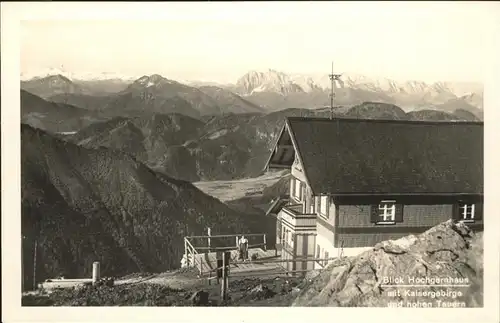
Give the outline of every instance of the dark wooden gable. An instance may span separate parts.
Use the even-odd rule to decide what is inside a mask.
[[[295,158],[295,151],[292,140],[290,134],[286,125],[284,125],[277,140],[273,150],[266,166],[267,169],[278,168],[289,168],[293,165]]]

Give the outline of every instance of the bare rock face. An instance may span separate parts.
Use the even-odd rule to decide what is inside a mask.
[[[454,223],[450,220],[439,225],[417,236],[412,235],[398,240],[380,242],[372,249],[354,257],[339,259],[311,281],[306,283],[292,306],[388,307],[483,307],[483,242],[482,233],[475,233],[462,223]]]

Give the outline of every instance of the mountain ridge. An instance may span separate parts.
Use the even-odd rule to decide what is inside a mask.
[[[105,122],[92,125],[73,135],[67,136],[66,140],[82,145],[92,147],[104,146],[125,151],[131,154],[155,170],[186,181],[213,180],[228,180],[260,176],[276,136],[284,123],[285,117],[330,117],[329,109],[312,110],[308,109],[288,109],[267,114],[253,113],[233,115],[215,116],[203,121],[179,114],[173,115],[159,115],[150,117],[118,118]],[[406,113],[398,106],[375,102],[366,102],[351,108],[334,111],[335,117],[373,119],[452,121],[478,121],[477,117],[467,111],[449,112],[430,110],[413,111]]]
[[[91,86],[97,88],[106,82],[111,82],[106,88],[119,90],[122,95],[126,93],[140,97],[142,101],[148,101],[146,97],[165,99],[170,100],[175,97],[187,101],[193,109],[190,115],[200,116],[214,114],[256,112],[257,111],[269,112],[292,108],[322,108],[330,105],[330,81],[327,75],[310,75],[288,74],[272,69],[264,71],[250,71],[241,77],[233,84],[219,84],[213,83],[208,85],[204,82],[180,82],[168,79],[158,74],[146,75],[131,81],[119,83],[112,81],[98,81],[102,83],[88,83],[86,88],[82,86],[83,90],[68,90],[70,97],[85,95]],[[335,84],[336,90],[335,105],[352,106],[368,101],[378,101],[399,106],[407,112],[415,110],[428,109],[448,111],[460,108],[469,111],[481,119],[483,115],[483,84],[471,82],[444,82],[398,81],[385,78],[370,78],[362,75],[346,73]],[[68,96],[60,93],[53,98],[59,102]],[[134,106],[148,105],[152,102],[139,102],[135,99],[129,98],[135,101]],[[30,83],[22,82],[24,89],[34,88]],[[184,103],[180,109],[189,110]],[[64,89],[56,89],[57,92],[64,92]],[[41,95],[50,90],[43,89]],[[40,78],[33,82],[42,82]],[[148,109],[151,107],[142,107],[141,109]],[[169,101],[168,105],[175,104]],[[221,95],[222,90],[226,93]]]

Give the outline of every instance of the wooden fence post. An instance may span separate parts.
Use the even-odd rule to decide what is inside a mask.
[[[230,252],[226,251],[225,251],[223,255],[222,261],[223,263],[222,278],[221,293],[222,301],[226,301],[227,300],[228,288],[228,272],[230,260]]]
[[[211,228],[207,228],[209,238],[208,239],[208,253],[212,252],[211,251],[211,237],[210,239],[211,233]]]
[[[93,265],[92,283],[94,285],[98,284],[97,283],[100,279],[100,263],[98,262],[94,262]]]
[[[223,256],[221,251],[217,251],[216,253],[217,263],[217,269],[216,273],[217,279],[217,284],[220,284],[220,278],[222,278],[222,269],[218,269],[221,268],[223,266],[223,262],[222,260]]]
[[[266,234],[264,234],[263,238],[264,244],[264,248],[263,246],[264,251],[267,251],[267,245]]]
[[[37,262],[37,244],[37,239],[35,239],[34,250],[34,257],[33,274],[33,290],[36,290],[37,288],[36,276]]]
[[[187,251],[187,239],[188,238],[184,237],[184,254],[186,267],[189,267],[189,263]]]

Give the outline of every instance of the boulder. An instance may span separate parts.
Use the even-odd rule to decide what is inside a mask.
[[[336,306],[355,307],[359,306],[442,307],[446,306],[463,307],[480,307],[483,303],[483,246],[482,233],[474,234],[464,223],[455,223],[450,220],[434,227],[417,236],[409,236],[398,240],[381,242],[372,249],[357,256],[334,260],[331,265],[310,281],[306,281],[292,306]],[[437,286],[427,287],[400,287],[396,285],[416,285],[418,284],[445,285],[471,285],[467,287],[441,287]]]

